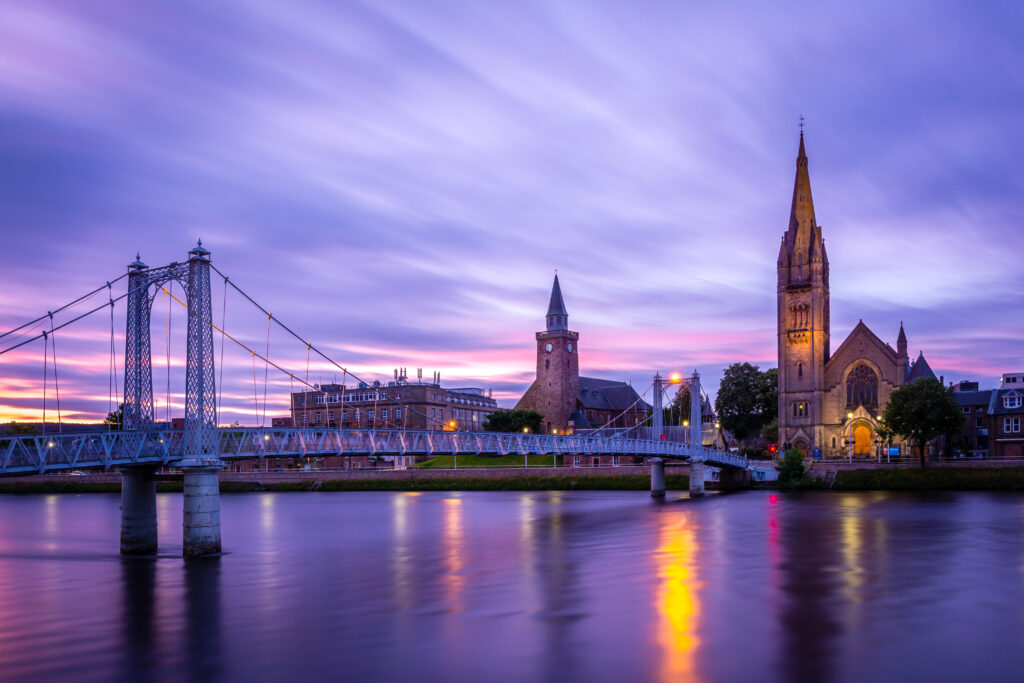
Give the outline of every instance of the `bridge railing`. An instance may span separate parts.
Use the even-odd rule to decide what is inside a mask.
[[[315,428],[261,428],[225,427],[217,430],[220,457],[225,460],[260,458],[280,458],[333,455],[410,455],[427,456],[451,454],[528,455],[569,454],[584,455],[619,454],[676,459],[696,459],[715,465],[747,467],[747,459],[734,453],[673,442],[615,436],[548,435],[544,434]],[[184,457],[184,430],[150,430],[76,433],[45,435],[0,436],[0,475],[43,473],[48,471],[141,464],[169,465]]]

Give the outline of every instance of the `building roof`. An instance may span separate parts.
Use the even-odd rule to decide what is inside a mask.
[[[563,316],[568,316],[561,291],[557,274],[555,274],[549,305],[546,316],[552,316],[558,315]]]
[[[954,391],[953,396],[954,400],[961,406],[970,406],[989,405],[991,390],[971,390],[969,391]]]
[[[632,407],[641,410],[650,410],[651,406],[641,399],[639,395],[632,386],[624,382],[585,377],[580,376],[579,381],[579,402],[586,409],[623,411]]]
[[[1021,406],[1010,408],[1004,407],[1004,398],[1009,395],[1021,396],[1024,399],[1024,388],[1018,388],[1014,389],[995,389],[991,391],[988,413],[992,415],[1024,415],[1024,400],[1022,400]]]
[[[918,379],[925,378],[937,379],[924,357],[923,352],[919,352],[918,358],[912,365],[905,379],[905,384],[908,384]]]

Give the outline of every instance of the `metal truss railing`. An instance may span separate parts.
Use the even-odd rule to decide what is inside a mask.
[[[747,458],[734,453],[680,443],[636,438],[505,433],[301,428],[280,429],[228,427],[215,431],[221,460],[342,455],[363,455],[378,456],[401,455],[430,456],[452,454],[520,455],[539,454],[590,455],[615,454],[701,461],[711,465],[747,468]],[[184,430],[153,430],[149,431],[121,431],[0,437],[0,475],[20,475],[89,468],[140,465],[174,465],[185,456]]]

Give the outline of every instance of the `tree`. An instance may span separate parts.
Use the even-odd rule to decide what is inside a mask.
[[[778,473],[778,478],[780,485],[787,487],[798,483],[804,478],[806,471],[803,462],[803,453],[798,449],[792,448],[787,451],[782,459],[776,466]]]
[[[952,396],[952,389],[944,387],[939,381],[933,378],[920,378],[893,391],[883,414],[884,422],[887,429],[913,442],[918,449],[921,467],[925,467],[925,444],[941,435],[953,435],[962,428],[964,417],[961,409]]]
[[[534,433],[543,433],[542,423],[543,417],[540,413],[530,410],[512,410],[506,411],[502,410],[490,414],[482,424],[483,430],[491,432],[522,432],[525,428]]]
[[[116,411],[110,413],[109,412],[103,423],[114,430],[121,430],[123,423],[124,403],[121,403]]]
[[[715,402],[715,408],[722,426],[741,439],[757,433],[767,424],[777,417],[777,370],[773,369],[763,372],[755,365],[746,362],[732,364],[725,370]]]

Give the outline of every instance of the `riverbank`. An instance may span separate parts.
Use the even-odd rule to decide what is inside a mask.
[[[650,468],[644,467],[451,470],[399,470],[359,471],[299,470],[280,472],[222,472],[220,476],[221,493],[275,491],[472,491],[599,490],[650,490]],[[0,493],[119,493],[121,488],[120,474],[98,473],[78,476],[56,475],[37,475],[0,480]],[[666,476],[668,489],[688,490],[688,467],[670,467]],[[183,487],[181,474],[157,475],[157,492],[180,492]]]
[[[224,493],[278,491],[485,491],[596,490],[650,490],[650,469],[644,465],[612,468],[587,468],[424,470],[337,471],[325,470],[297,470],[281,472],[221,472],[220,490]],[[904,467],[826,470],[816,468],[798,489],[849,491],[1024,491],[1024,466],[1003,467],[983,466],[942,467]],[[0,479],[0,494],[35,493],[120,493],[122,477],[115,473],[94,473],[79,476],[41,475]],[[667,486],[668,490],[687,491],[689,486],[688,467],[668,467]],[[182,492],[182,478],[180,474],[157,475],[157,492]],[[757,488],[774,488],[772,483],[758,484]],[[709,482],[708,490],[717,487]]]

